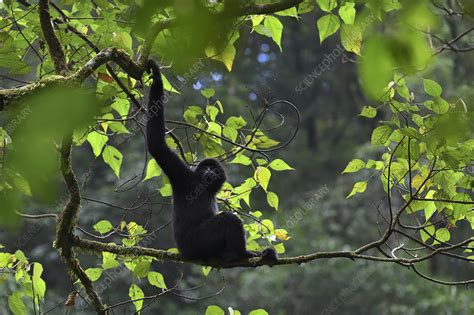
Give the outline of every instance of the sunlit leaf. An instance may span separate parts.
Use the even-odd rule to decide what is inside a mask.
[[[355,159],[351,161],[350,161],[342,173],[352,173],[357,172],[362,169],[366,167],[366,163],[363,161],[359,159]]]
[[[293,168],[286,163],[286,162],[281,159],[274,159],[269,165],[270,168],[276,171],[294,170],[294,168]]]
[[[86,270],[85,271],[86,275],[90,278],[90,280],[94,282],[98,280],[101,277],[103,270],[102,268],[90,268]]]
[[[352,2],[348,2],[342,6],[339,10],[339,14],[344,23],[349,24],[354,24],[356,12],[355,7],[355,3]]]
[[[146,174],[144,181],[156,177],[161,176],[162,172],[161,168],[160,168],[155,159],[150,159],[147,165]]]
[[[165,289],[167,288],[163,277],[161,273],[151,271],[153,272],[149,272],[147,277],[150,284],[158,288]]]
[[[357,193],[361,193],[365,192],[365,191],[367,187],[367,182],[363,181],[355,183],[353,188],[351,192],[346,198],[349,198],[357,194]]]
[[[327,38],[335,33],[336,33],[340,26],[340,22],[338,17],[337,16],[332,14],[328,14],[318,19],[317,24],[319,32],[320,40],[321,43]]]
[[[205,315],[225,315],[225,313],[223,309],[218,306],[214,305],[209,305],[206,310]]]
[[[115,147],[108,145],[104,148],[103,155],[104,162],[108,164],[112,169],[117,177],[120,177],[120,170],[122,163],[123,157],[122,152],[118,151]]]
[[[281,22],[276,17],[272,16],[266,16],[264,21],[264,25],[270,32],[273,40],[279,47],[281,51],[282,49],[281,42],[283,26]]]
[[[102,234],[105,234],[109,232],[113,229],[113,225],[107,220],[104,220],[100,221],[93,226],[94,230]]]

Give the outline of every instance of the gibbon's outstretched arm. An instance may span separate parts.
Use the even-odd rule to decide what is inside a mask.
[[[165,129],[164,106],[163,99],[164,93],[163,88],[163,84],[159,67],[153,60],[149,60],[149,67],[152,71],[153,82],[150,89],[148,109],[147,136],[147,143],[149,152],[160,166],[168,177],[173,186],[177,185],[184,182],[186,177],[191,175],[192,173],[191,169],[179,158],[177,154],[170,149],[166,143],[165,138]]]

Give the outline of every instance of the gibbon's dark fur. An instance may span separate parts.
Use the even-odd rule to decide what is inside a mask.
[[[268,248],[261,252],[247,251],[245,233],[242,222],[239,217],[232,213],[227,211],[219,213],[216,201],[216,195],[226,180],[226,174],[220,163],[214,159],[206,159],[200,162],[195,169],[189,168],[167,145],[165,141],[165,123],[163,98],[164,94],[162,81],[159,67],[154,61],[150,61],[149,67],[152,71],[153,82],[151,86],[148,109],[149,113],[149,119],[147,125],[147,133],[148,149],[150,153],[168,177],[173,189],[173,228],[174,238],[181,255],[186,259],[199,260],[221,259],[226,261],[230,261],[253,257],[261,257],[268,260],[277,260],[277,254],[273,248]]]

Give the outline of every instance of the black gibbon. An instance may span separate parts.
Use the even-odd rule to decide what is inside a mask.
[[[277,260],[277,254],[273,248],[268,248],[261,252],[247,251],[245,232],[241,219],[236,215],[227,211],[219,212],[216,200],[216,195],[226,180],[226,174],[221,164],[216,159],[203,159],[194,170],[189,167],[168,147],[165,141],[165,125],[163,95],[164,97],[163,85],[158,64],[151,60],[148,65],[151,70],[153,82],[150,91],[148,108],[149,119],[147,125],[147,143],[149,152],[160,166],[168,177],[173,188],[173,234],[178,249],[183,258],[193,260],[215,260],[232,261],[253,257],[261,257],[267,260]]]

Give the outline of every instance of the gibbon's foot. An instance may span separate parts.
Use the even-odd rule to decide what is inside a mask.
[[[278,255],[275,249],[273,248],[265,248],[261,253],[262,260],[269,261],[274,261],[278,260]]]
[[[246,258],[261,257],[262,255],[262,253],[261,252],[253,251],[246,251],[246,256],[245,256]]]

